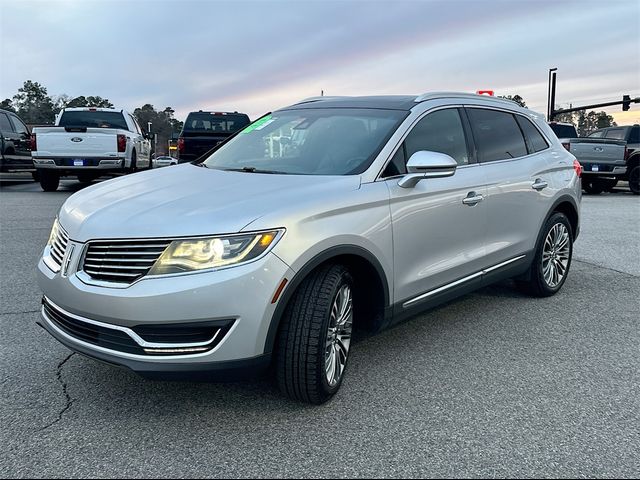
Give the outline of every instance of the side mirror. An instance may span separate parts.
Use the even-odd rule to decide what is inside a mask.
[[[453,158],[446,154],[432,151],[417,151],[409,159],[407,163],[407,174],[399,180],[398,185],[403,188],[413,188],[421,180],[427,178],[439,178],[448,177],[454,175],[457,167],[457,163]]]

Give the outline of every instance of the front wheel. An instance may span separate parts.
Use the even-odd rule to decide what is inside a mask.
[[[566,280],[571,263],[573,246],[573,234],[571,225],[564,213],[556,212],[545,223],[534,257],[531,267],[525,276],[528,280],[518,282],[519,286],[526,292],[534,296],[544,297],[553,295],[559,291]]]
[[[309,403],[320,404],[330,399],[338,390],[342,382],[349,355],[353,325],[353,278],[344,266],[337,264],[330,264],[315,271],[301,283],[286,308],[278,335],[276,355],[276,372],[278,384],[283,393],[296,400]]]
[[[640,165],[635,165],[629,173],[628,184],[629,182],[629,187],[632,193],[636,195],[640,195]]]

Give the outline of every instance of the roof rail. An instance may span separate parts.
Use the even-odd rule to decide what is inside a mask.
[[[345,96],[315,96],[313,97],[309,97],[299,101],[294,104],[295,105],[299,104],[312,102],[322,100],[332,100],[334,99],[349,98]]]
[[[512,100],[492,96],[484,95],[480,95],[471,93],[461,92],[430,92],[417,96],[413,102],[419,103],[424,101],[429,100],[445,97],[466,98],[472,99],[476,99],[479,97],[487,98],[502,102],[507,102],[510,104],[518,104]]]

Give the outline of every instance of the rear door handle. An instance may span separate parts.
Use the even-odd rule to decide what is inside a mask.
[[[547,187],[548,187],[548,183],[545,181],[539,178],[537,179],[536,179],[532,185],[532,188],[539,191]]]
[[[462,201],[463,204],[470,206],[474,206],[483,200],[484,198],[482,195],[472,191],[468,193],[467,197],[465,197]]]

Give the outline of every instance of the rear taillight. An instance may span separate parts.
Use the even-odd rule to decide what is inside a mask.
[[[573,166],[577,176],[580,178],[582,174],[583,168],[582,166],[577,159],[574,159]]]
[[[570,144],[569,142],[565,142],[561,144],[563,145],[562,146],[568,151],[570,151]]]
[[[126,150],[127,137],[123,134],[118,134],[117,137],[117,151],[120,152],[125,152]]]
[[[178,151],[182,153],[184,150],[184,138],[179,136],[177,144]]]
[[[37,145],[36,134],[31,134],[30,141],[30,149],[32,152],[37,151]]]

